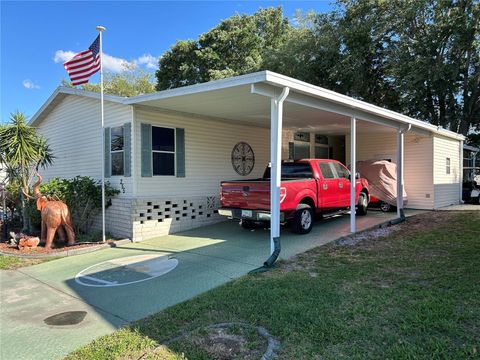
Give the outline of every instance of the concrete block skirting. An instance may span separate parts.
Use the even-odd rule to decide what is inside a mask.
[[[106,209],[106,231],[116,237],[128,237],[134,241],[138,241],[191,229],[215,223],[225,219],[218,215],[219,199],[218,195],[208,195],[206,196],[198,196],[163,198],[112,198],[112,205]],[[101,230],[101,214],[95,220],[92,228],[96,231]]]

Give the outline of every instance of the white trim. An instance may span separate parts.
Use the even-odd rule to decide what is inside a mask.
[[[55,105],[54,103],[58,97],[65,97],[65,95],[74,95],[86,97],[101,100],[101,94],[96,92],[86,91],[81,89],[75,88],[71,88],[60,86],[55,89],[55,90],[38,111],[34,115],[29,121],[29,125],[34,126],[36,122],[42,119],[43,112],[47,111],[50,105]],[[104,100],[116,103],[123,104],[126,98],[113,95],[103,94]]]
[[[249,85],[258,82],[262,82],[266,80],[266,72],[264,71],[238,76],[202,83],[173,89],[165,90],[159,92],[137,96],[125,99],[123,104],[140,104],[145,102],[193,94],[206,92],[244,85]]]
[[[130,157],[131,155],[130,166],[131,166],[130,173],[132,180],[132,195],[136,197],[137,191],[136,166],[136,148],[135,125],[135,110],[133,106],[131,106],[131,128]]]
[[[334,103],[341,104],[352,109],[352,113],[356,110],[362,110],[379,116],[385,119],[393,120],[405,124],[410,124],[420,128],[426,129],[432,132],[460,140],[464,140],[464,136],[456,133],[401,114],[396,112],[379,107],[360,100],[355,99],[345,95],[292,78],[269,71],[265,71],[266,75],[266,82],[278,86],[288,86],[295,90],[309,95],[313,95],[330,101]]]
[[[296,101],[300,103],[323,105],[327,104],[331,110],[349,117],[356,116],[359,120],[367,116],[366,120],[388,126],[397,127],[410,124],[416,128],[458,140],[465,140],[464,136],[456,133],[401,114],[396,112],[379,107],[305,82],[269,71],[262,71],[255,73],[198,84],[127,98],[109,95],[105,95],[105,100],[128,105],[140,104],[158,100],[218,90],[246,85],[254,85],[255,93],[261,94],[261,89],[274,87],[281,88],[287,87],[291,89],[288,101]],[[33,117],[29,124],[34,125],[41,117],[44,111],[45,112],[58,96],[67,94],[72,95],[84,96],[98,99],[100,94],[72,88],[59,87]]]

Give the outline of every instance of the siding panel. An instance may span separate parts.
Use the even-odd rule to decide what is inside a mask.
[[[411,208],[426,209],[434,209],[433,168],[433,142],[431,137],[420,136],[414,133],[410,132],[405,135],[404,152],[404,174],[405,188],[408,198],[408,202],[407,207]],[[357,160],[382,159],[389,158],[396,164],[396,132],[390,133],[361,133],[357,134]],[[347,164],[350,164],[350,136],[346,136],[346,158]]]
[[[460,156],[459,152],[460,142],[458,141],[441,137],[435,135],[434,140],[434,175],[435,197],[435,208],[443,207],[453,204],[458,204],[460,201],[460,194],[459,190],[460,182],[460,167]],[[446,159],[450,157],[450,174],[447,174],[446,167]]]
[[[38,126],[38,131],[46,137],[53,150],[55,157],[53,166],[40,171],[46,181],[54,177],[67,178],[72,178],[78,175],[101,179],[102,155],[103,151],[101,144],[103,135],[101,131],[101,116],[100,101],[93,99],[69,94]],[[132,112],[130,106],[105,101],[105,126],[109,127],[121,125],[131,121]],[[121,190],[120,196],[127,196],[131,194],[132,184],[131,177],[113,176],[108,179],[111,185]]]
[[[255,164],[252,174],[243,178],[248,179],[261,177],[269,161],[270,141],[270,129],[258,128],[215,121],[193,119],[142,109],[136,109],[135,114],[136,138],[136,172],[140,175],[141,153],[140,128],[142,123],[148,123],[154,126],[161,126],[181,128],[185,129],[185,178],[180,178],[169,176],[137,177],[137,193],[138,197],[157,196],[174,196],[219,195],[220,181],[227,180],[241,179],[242,177],[235,172],[231,163],[231,152],[235,144],[241,141],[245,141],[251,145],[255,154]]]

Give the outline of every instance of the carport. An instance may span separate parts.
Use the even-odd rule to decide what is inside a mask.
[[[206,119],[270,129],[271,197],[270,251],[274,261],[278,255],[280,231],[280,165],[282,157],[282,129],[311,130],[348,136],[349,157],[352,173],[356,173],[355,165],[357,158],[357,134],[361,132],[380,133],[390,132],[396,135],[396,148],[397,178],[402,180],[397,183],[397,193],[403,193],[404,181],[404,141],[405,133],[414,129],[416,133],[428,135],[432,133],[445,134],[450,132],[400,114],[294,79],[268,71],[262,72],[149,94],[127,99],[124,103],[139,109],[154,109],[199,120]],[[397,219],[404,219],[402,196],[397,198]],[[353,234],[356,230],[356,222],[355,211],[350,211],[350,230]],[[355,182],[351,182],[351,209],[355,209]]]

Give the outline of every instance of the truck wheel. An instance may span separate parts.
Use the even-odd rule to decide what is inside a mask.
[[[368,196],[363,192],[362,191],[359,195],[357,207],[356,212],[357,215],[363,216],[367,214],[368,200]]]
[[[382,201],[380,205],[380,207],[381,211],[386,212],[388,212],[392,210],[392,206],[391,205],[387,203]]]
[[[293,219],[292,228],[293,232],[300,234],[306,234],[310,232],[313,226],[313,219],[314,221],[313,211],[310,205],[306,204],[299,204],[296,209],[296,211]]]

